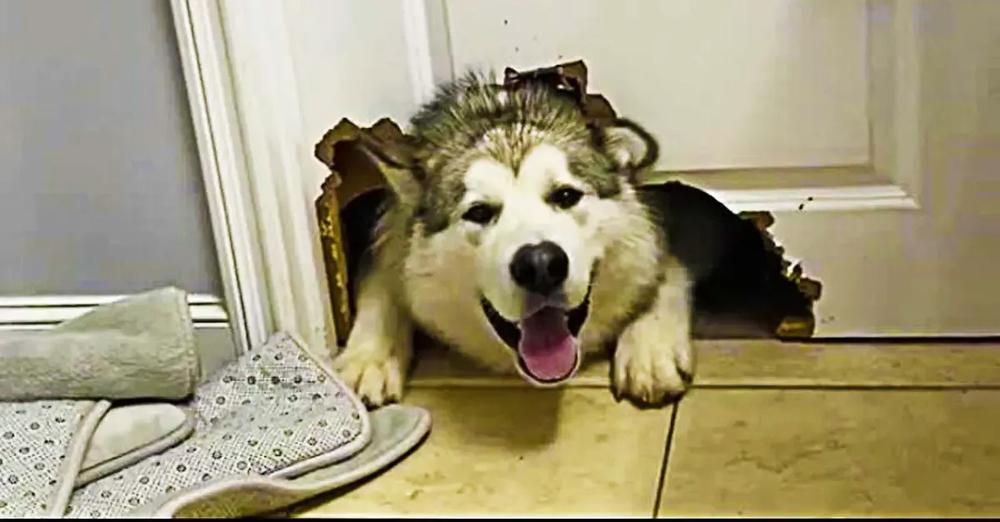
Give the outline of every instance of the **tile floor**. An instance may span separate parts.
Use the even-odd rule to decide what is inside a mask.
[[[677,406],[645,411],[614,400],[608,390],[607,363],[586,367],[570,386],[559,390],[537,390],[521,385],[516,377],[486,376],[437,351],[423,355],[405,401],[429,408],[434,424],[431,435],[415,452],[375,478],[296,507],[290,514],[305,517],[357,515],[372,516],[464,515],[773,516],[1000,516],[1000,343],[936,344],[788,344],[765,341],[702,341],[696,386]]]

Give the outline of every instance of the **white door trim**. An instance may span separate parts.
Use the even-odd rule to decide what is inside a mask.
[[[313,199],[319,194],[319,187],[305,187],[303,180],[308,169],[321,169],[322,165],[313,159],[313,146],[318,137],[304,135],[298,88],[283,4],[279,2],[248,2],[223,0],[220,4],[244,146],[248,182],[253,196],[271,312],[275,329],[296,333],[317,353],[326,353],[335,346],[334,333]]]
[[[233,87],[219,9],[215,2],[183,0],[172,0],[171,5],[203,175],[228,313],[238,348],[244,350],[263,342],[271,329],[269,300],[262,275],[262,259],[255,222],[255,211],[246,173],[246,160],[242,147],[240,122],[232,94]]]
[[[429,101],[433,96],[436,83],[434,76],[434,62],[432,58],[432,45],[430,29],[428,25],[428,16],[425,0],[402,0],[403,33],[407,46],[409,72],[412,82],[414,100],[419,104]]]
[[[324,353],[336,344],[326,291],[321,251],[311,196],[319,187],[303,187],[302,173],[311,157],[312,143],[303,133],[296,81],[281,2],[229,2],[225,0],[171,0],[203,164],[231,318],[251,347],[261,342],[275,329],[298,334],[311,349]]]
[[[732,212],[768,210],[773,212],[790,211],[841,211],[865,209],[918,209],[916,201],[899,186],[890,184],[883,185],[837,187],[831,188],[788,189],[736,190],[713,190],[707,187],[704,191],[725,203]]]
[[[45,295],[41,296],[8,296],[0,297],[0,330],[26,330],[47,329],[60,323],[84,314],[95,307],[123,299],[128,296],[122,295]],[[221,299],[213,295],[201,294],[189,294],[188,299],[191,315],[195,328],[229,328],[228,314]]]

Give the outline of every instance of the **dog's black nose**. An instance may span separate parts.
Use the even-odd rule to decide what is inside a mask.
[[[526,290],[543,295],[550,294],[561,286],[567,277],[569,265],[569,259],[561,247],[550,241],[544,241],[536,245],[524,245],[516,251],[510,264],[510,272],[515,282]]]

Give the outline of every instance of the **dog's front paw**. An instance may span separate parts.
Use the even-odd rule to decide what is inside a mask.
[[[619,339],[613,362],[613,384],[616,397],[631,399],[643,405],[656,405],[677,397],[685,392],[691,379],[692,363],[690,339],[685,336],[675,335],[662,331],[662,326],[654,321],[640,319],[626,328]]]
[[[347,348],[342,354],[335,359],[333,365],[334,369],[345,383],[353,389],[368,407],[375,408],[401,399],[403,391],[403,377],[405,369],[404,364],[395,354],[379,351]]]

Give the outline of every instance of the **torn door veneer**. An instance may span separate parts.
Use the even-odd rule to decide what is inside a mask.
[[[324,134],[314,151],[315,157],[330,169],[330,175],[323,181],[321,194],[315,203],[337,341],[344,345],[353,321],[353,302],[350,285],[352,258],[356,259],[359,253],[351,250],[353,242],[345,240],[345,228],[342,221],[344,208],[359,197],[385,188],[385,181],[379,166],[361,147],[360,139],[364,133],[369,133],[382,142],[390,142],[402,139],[403,134],[398,126],[388,118],[383,118],[369,128],[361,128],[345,118]]]

